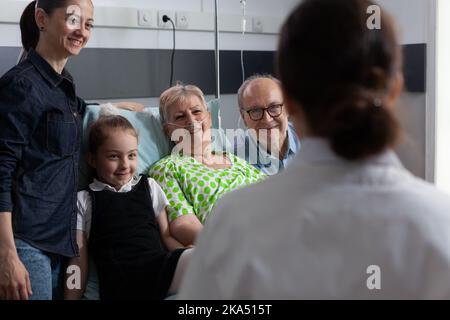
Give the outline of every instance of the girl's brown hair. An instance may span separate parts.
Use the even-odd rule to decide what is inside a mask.
[[[121,130],[129,132],[138,139],[138,133],[129,121],[125,117],[118,115],[108,115],[106,116],[100,116],[96,121],[92,123],[89,129],[89,138],[88,151],[93,155],[95,155],[99,147],[105,142],[108,137],[109,133],[114,130]]]

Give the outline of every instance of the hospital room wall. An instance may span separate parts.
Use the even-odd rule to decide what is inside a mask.
[[[402,160],[411,171],[420,176],[426,177],[427,166],[432,168],[435,164],[427,164],[426,125],[426,102],[427,98],[425,92],[405,92],[400,102],[401,121],[407,132],[405,142],[399,149]],[[93,48],[154,49],[172,49],[172,35],[170,30],[159,30],[120,28],[107,28],[97,27],[94,31],[88,47]],[[387,8],[399,23],[402,44],[428,44],[430,35],[430,0],[380,0],[379,3]],[[127,0],[94,0],[95,6],[143,8],[182,11],[214,12],[214,0]],[[272,51],[276,49],[277,41],[277,35],[248,33],[243,40],[241,34],[234,32],[220,32],[220,50],[245,50]],[[247,15],[285,17],[298,1],[294,0],[247,0]],[[214,36],[212,32],[204,31],[177,31],[177,49],[204,50],[214,50]],[[236,94],[223,94],[221,98],[221,106],[222,124],[224,128],[236,128],[239,120]],[[17,24],[0,24],[0,46],[20,47],[20,32]],[[238,15],[242,13],[239,0],[220,0],[219,5],[220,14]],[[129,96],[128,99],[142,102],[147,105],[156,106],[158,101],[155,97],[139,98]],[[14,0],[26,4],[26,0]]]
[[[426,178],[427,174],[426,115],[426,92],[405,92],[402,96],[399,103],[399,116],[406,133],[397,150],[405,166],[416,175]],[[429,10],[428,1],[422,0],[384,0],[380,2],[395,18],[398,23],[400,31],[400,39],[403,44],[427,44],[429,35]],[[257,50],[275,50],[278,37],[271,35],[247,35],[246,42],[242,42],[239,34],[221,33],[221,49],[230,50],[248,49]],[[247,0],[247,14],[252,15],[274,15],[285,16],[298,1],[257,1]],[[237,106],[237,96],[232,94],[221,95],[221,110],[222,124],[224,128],[233,128],[242,127]],[[233,1],[220,1],[220,8],[221,12],[233,14],[240,14],[239,0]],[[213,11],[213,1],[197,1],[197,10]],[[200,48],[195,35],[191,34],[184,40],[191,44],[183,48]],[[204,49],[212,49],[213,43],[212,35],[204,35],[205,42],[199,45]],[[170,48],[170,37],[168,36],[164,39],[160,39],[159,46],[164,44],[164,48]],[[148,99],[138,100],[148,105],[157,106],[157,99]],[[179,4],[186,10],[196,10],[183,1]],[[104,0],[105,4],[111,5],[119,1]],[[160,1],[161,8],[166,5],[164,1]],[[427,166],[434,166],[430,162]],[[213,95],[206,98],[212,99]]]
[[[86,48],[142,49],[172,49],[172,30],[139,29],[125,28],[110,28],[96,27]],[[126,0],[94,0],[94,6],[99,7],[120,7],[144,9],[201,12],[214,14],[214,0]],[[220,50],[238,50],[275,51],[277,42],[277,34],[265,34],[247,33],[243,39],[240,33],[232,32],[220,32]],[[248,16],[269,16],[283,19],[296,4],[298,0],[282,0],[278,1],[266,0],[247,0],[246,12]],[[181,50],[214,50],[214,34],[210,32],[183,31],[178,29],[176,36],[176,49]],[[0,47],[20,47],[20,33],[18,25],[9,23],[4,24],[0,23]],[[242,8],[239,0],[219,0],[219,11],[221,15],[242,15]],[[226,127],[230,127],[234,124],[236,105],[228,106],[229,102],[234,104],[235,98],[224,95],[223,100],[226,104],[223,108],[223,123]],[[128,98],[151,105],[157,105],[155,97],[139,98],[131,96]],[[14,0],[25,6],[28,0]],[[247,24],[252,24],[249,18]]]

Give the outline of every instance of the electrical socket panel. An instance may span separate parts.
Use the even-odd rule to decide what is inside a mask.
[[[175,15],[173,11],[167,10],[159,10],[158,13],[158,22],[157,24],[159,28],[171,28],[172,26],[171,22],[170,21],[164,22],[162,19],[163,16],[166,15],[175,23]]]
[[[162,10],[148,8],[136,9],[123,12],[122,8],[120,12],[116,12],[118,8],[103,8],[99,19],[96,13],[96,25],[101,26],[109,26],[140,28],[146,29],[150,28],[163,29],[172,29],[172,23],[168,20],[165,24],[161,19],[166,14],[173,22],[176,29],[187,31],[214,31],[214,14],[209,12],[202,12],[180,11],[162,9]],[[283,21],[282,18],[270,16],[247,16],[245,32],[264,34],[278,34],[280,28]],[[220,16],[219,23],[219,30],[222,32],[231,32],[242,33],[242,16],[229,14]],[[114,20],[121,22],[115,24],[110,22],[110,16],[118,17]],[[136,14],[137,16],[137,24],[136,23]]]
[[[176,12],[176,27],[179,29],[187,29],[189,26],[189,17],[187,12]]]
[[[253,17],[252,26],[252,32],[257,33],[262,33],[264,30],[264,25],[262,19],[258,17]]]
[[[150,10],[139,10],[138,13],[138,25],[141,26],[146,26],[151,27],[152,25],[153,16],[152,18],[153,12]]]

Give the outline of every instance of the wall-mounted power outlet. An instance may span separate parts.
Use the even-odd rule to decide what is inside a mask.
[[[153,18],[152,16],[153,14],[151,10],[139,10],[138,13],[138,25],[141,26],[152,26],[152,22]]]
[[[264,25],[262,19],[254,16],[252,26],[252,31],[255,33],[262,33],[264,30]]]
[[[167,10],[159,10],[158,13],[158,27],[161,28],[171,28],[172,26],[171,22],[170,21],[164,22],[163,20],[163,16],[166,15],[175,23],[175,15],[173,11]]]
[[[176,27],[179,29],[187,29],[189,26],[189,21],[188,14],[185,12],[176,12]]]

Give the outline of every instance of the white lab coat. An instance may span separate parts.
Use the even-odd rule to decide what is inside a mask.
[[[305,139],[302,143],[302,150],[285,171],[258,184],[229,194],[219,201],[201,234],[179,294],[180,299],[406,299],[450,298],[450,196],[406,171],[394,153],[389,151],[365,161],[352,163],[335,156],[324,139]]]

